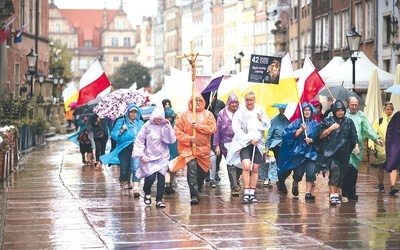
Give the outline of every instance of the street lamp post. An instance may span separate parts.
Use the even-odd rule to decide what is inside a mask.
[[[26,76],[27,81],[30,82],[30,100],[34,99],[33,98],[33,91],[34,79],[36,72],[35,72],[38,56],[34,51],[32,48],[31,51],[26,57],[27,59],[28,68],[28,72],[25,74]]]
[[[235,64],[239,64],[239,72],[241,72],[241,60],[243,56],[244,58],[244,54],[245,53],[242,52],[238,53],[235,57],[234,55]]]
[[[355,31],[355,27],[353,26],[350,33],[346,35],[348,45],[348,49],[352,63],[352,91],[355,91],[356,86],[355,73],[355,62],[356,62],[359,51],[359,48],[361,39],[361,35],[359,34]]]
[[[54,97],[57,98],[57,88],[59,80],[58,74],[57,74],[53,76],[54,90]]]
[[[44,102],[43,97],[41,92],[42,90],[42,84],[43,84],[46,77],[46,75],[42,72],[40,72],[38,76],[39,86],[40,84],[40,89],[38,98],[37,102],[39,103],[43,103]]]

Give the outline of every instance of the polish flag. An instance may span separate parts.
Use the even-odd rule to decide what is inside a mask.
[[[89,69],[85,73],[82,77],[80,81],[79,88],[79,95],[78,100],[76,105],[79,107],[90,101],[95,99],[97,96],[99,94],[105,90],[111,85],[107,77],[101,64],[97,58]]]
[[[316,70],[309,57],[306,57],[303,65],[303,69],[299,78],[297,82],[297,88],[300,99],[300,103],[289,103],[286,109],[284,114],[290,121],[294,121],[295,119],[300,118],[300,107],[301,103],[305,102],[309,102],[317,95],[321,88],[322,88],[326,85],[323,80],[320,76],[317,70]]]

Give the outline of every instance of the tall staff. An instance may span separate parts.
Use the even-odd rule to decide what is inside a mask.
[[[177,56],[178,59],[186,58],[191,66],[192,72],[192,107],[193,122],[196,122],[196,87],[195,83],[196,77],[196,60],[198,56],[205,56],[210,57],[210,55],[195,53],[194,50],[194,44],[192,40],[191,43],[191,50],[190,54],[184,54],[180,56]],[[193,155],[197,154],[196,153],[196,143],[192,143]],[[197,130],[193,129],[193,136],[196,137],[196,131]]]

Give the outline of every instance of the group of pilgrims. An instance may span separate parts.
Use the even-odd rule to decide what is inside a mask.
[[[385,192],[384,181],[384,172],[390,173],[390,195],[395,195],[398,191],[395,186],[399,164],[399,152],[396,126],[400,120],[400,113],[393,114],[393,104],[387,102],[383,108],[382,117],[371,123],[359,108],[359,101],[353,97],[346,101],[347,108],[342,100],[333,100],[330,109],[323,114],[321,102],[315,100],[299,104],[301,107],[300,118],[290,122],[284,114],[285,106],[280,106],[278,114],[270,120],[263,106],[256,104],[255,92],[251,90],[245,93],[243,104],[239,105],[239,99],[234,93],[230,94],[225,104],[214,95],[208,102],[199,92],[189,100],[187,110],[177,116],[173,110],[170,100],[166,99],[162,102],[163,106],[156,106],[148,121],[142,121],[139,107],[135,103],[130,104],[124,116],[113,121],[102,129],[108,130],[112,141],[112,150],[106,154],[101,150],[96,150],[95,166],[111,165],[115,164],[119,165],[121,190],[123,196],[132,195],[136,198],[142,197],[146,205],[152,204],[152,185],[157,179],[155,202],[156,208],[165,208],[163,196],[176,193],[173,187],[175,173],[186,167],[187,185],[190,191],[190,204],[195,205],[200,203],[200,195],[207,181],[212,189],[217,187],[216,182],[220,180],[219,173],[222,156],[225,160],[232,196],[242,196],[242,203],[258,203],[256,193],[257,183],[262,180],[266,186],[275,179],[279,193],[287,194],[286,180],[292,174],[291,192],[293,196],[299,196],[299,185],[305,173],[306,187],[304,196],[306,200],[316,200],[314,189],[317,174],[328,175],[329,205],[341,204],[343,196],[352,201],[358,199],[356,188],[358,172],[364,151],[364,142],[367,138],[371,140],[370,146],[377,154],[378,188],[378,192]],[[87,163],[93,155],[84,155],[93,151],[81,148],[82,160]],[[83,124],[78,134],[85,132],[93,138],[94,131]],[[139,185],[144,177],[143,196],[139,190]],[[88,147],[94,149],[98,145],[92,142]],[[97,118],[100,125],[103,119]]]

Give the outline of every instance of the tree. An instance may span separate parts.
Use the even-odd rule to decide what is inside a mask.
[[[58,74],[64,78],[64,82],[66,83],[72,80],[73,76],[71,69],[71,65],[72,57],[69,52],[68,50],[67,43],[62,44],[58,42],[51,42],[50,45],[50,72],[54,74],[52,75]]]
[[[129,88],[132,84],[136,83],[138,89],[144,87],[149,87],[150,85],[151,77],[148,68],[143,66],[138,62],[128,61],[120,66],[116,72],[111,76],[111,81],[115,89],[124,88]]]

